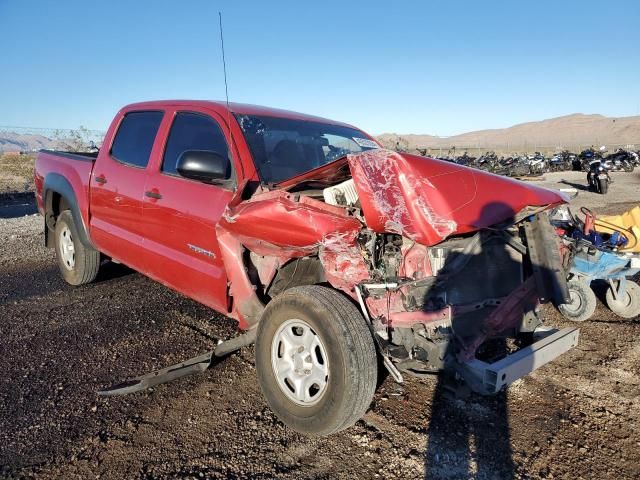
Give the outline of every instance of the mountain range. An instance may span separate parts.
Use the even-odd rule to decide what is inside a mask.
[[[480,130],[447,137],[425,135],[386,133],[377,137],[386,147],[394,147],[398,142],[401,147],[410,150],[418,148],[433,148],[468,147],[494,149],[532,150],[538,147],[545,147],[552,149],[594,145],[620,145],[635,144],[636,147],[640,146],[640,116],[618,117],[609,117],[597,114],[584,114],[578,113],[549,119],[518,124],[507,128]]]
[[[7,152],[34,151],[42,149],[54,149],[60,142],[42,135],[26,134],[22,134],[11,132],[0,131],[0,153]]]

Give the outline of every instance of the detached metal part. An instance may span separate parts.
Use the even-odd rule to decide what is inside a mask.
[[[207,370],[212,364],[214,359],[225,356],[255,342],[257,329],[254,328],[246,333],[234,338],[218,344],[213,350],[209,352],[190,359],[184,362],[167,367],[133,379],[128,380],[112,386],[104,390],[98,391],[98,396],[106,396],[123,395],[138,392],[162,383],[166,383],[175,379]]]
[[[356,285],[355,290],[359,304],[368,326],[375,341],[379,352],[382,357],[384,366],[395,381],[400,384],[404,382],[403,376],[390,358],[384,350],[383,346],[380,343],[380,339],[376,332],[374,331],[369,314],[366,307],[362,294],[360,285]]]
[[[459,364],[457,370],[467,382],[471,389],[481,394],[489,395],[497,393],[518,379],[523,377],[578,345],[579,329],[574,327],[569,327],[561,330],[551,330],[545,333],[545,337],[528,346],[508,355],[500,360],[490,363],[475,359]]]
[[[541,302],[553,301],[556,305],[570,302],[570,298],[566,280],[566,273],[562,268],[562,260],[560,256],[560,249],[559,238],[550,222],[547,214],[543,212],[536,215],[531,221],[524,224],[524,228],[530,254],[534,277],[536,282]]]

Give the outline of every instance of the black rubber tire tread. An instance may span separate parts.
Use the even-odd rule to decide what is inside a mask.
[[[65,281],[71,285],[78,286],[92,282],[97,276],[99,270],[101,258],[99,252],[91,248],[86,247],[79,239],[79,235],[70,210],[63,210],[56,220],[55,237],[55,250],[59,268]],[[74,245],[75,255],[75,264],[72,270],[67,269],[63,264],[60,255],[59,239],[60,231],[66,225],[70,229]]]
[[[612,289],[608,288],[605,295],[605,301],[613,313],[620,317],[627,319],[631,319],[640,316],[640,286],[632,281],[627,281],[625,291],[625,299],[627,302],[623,303],[614,299]]]
[[[563,303],[557,307],[560,313],[568,319],[574,321],[585,321],[592,317],[595,312],[597,301],[596,296],[589,284],[583,281],[576,280],[568,281],[568,289],[577,293],[581,297],[582,307],[579,311],[575,312],[567,309]]]
[[[609,182],[606,180],[597,179],[598,183],[598,190],[599,188],[601,194],[607,194],[608,190]]]
[[[357,307],[341,293],[328,287],[312,285],[294,287],[283,292],[268,304],[258,326],[256,346],[256,367],[262,390],[269,405],[276,414],[286,425],[303,434],[323,436],[333,434],[351,426],[362,417],[370,405],[377,385],[378,368],[375,344],[366,321]],[[300,312],[309,311],[311,315],[303,319],[313,325],[325,345],[329,359],[330,373],[328,389],[318,404],[311,407],[297,406],[283,394],[274,377],[270,359],[272,338],[279,325],[287,319],[287,310],[296,310]],[[344,368],[336,374],[336,362]],[[336,347],[339,351],[331,357],[329,352]],[[340,376],[343,380],[340,385],[335,383]],[[309,414],[298,416],[295,411]],[[314,315],[319,315],[320,320],[314,319]]]

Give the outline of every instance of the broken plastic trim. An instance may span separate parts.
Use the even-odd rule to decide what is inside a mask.
[[[373,328],[370,317],[363,298],[360,285],[356,285],[355,290],[358,301],[367,324],[375,341],[381,356],[382,356],[384,366],[385,366],[389,373],[397,383],[403,383],[404,381],[403,376],[386,353],[384,351]]]
[[[212,365],[214,358],[220,358],[240,349],[255,342],[257,329],[254,328],[246,333],[232,339],[220,343],[211,351],[188,360],[141,376],[133,379],[127,380],[97,392],[99,396],[106,396],[123,395],[142,391],[156,385],[168,382],[189,375],[205,371]]]

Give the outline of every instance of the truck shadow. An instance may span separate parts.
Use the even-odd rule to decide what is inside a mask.
[[[510,479],[516,476],[510,428],[507,391],[503,387],[496,395],[486,396],[471,392],[468,386],[460,382],[463,375],[483,390],[489,384],[501,385],[500,380],[492,382],[487,379],[494,378],[483,371],[460,366],[454,359],[464,357],[464,352],[473,352],[474,338],[479,332],[498,332],[477,349],[474,358],[493,365],[517,348],[531,344],[533,333],[523,333],[514,341],[518,331],[532,331],[538,323],[535,314],[537,303],[528,295],[513,305],[504,298],[517,290],[524,280],[532,274],[531,266],[517,246],[509,245],[494,227],[489,231],[481,232],[481,248],[472,252],[450,250],[432,288],[440,288],[449,305],[476,305],[493,298],[493,305],[478,306],[474,309],[453,309],[451,325],[455,337],[448,343],[443,357],[450,373],[439,375],[431,404],[431,412],[427,432],[427,445],[424,455],[425,479],[473,478],[480,479]],[[477,225],[487,224],[483,219],[500,218],[511,217],[503,225],[510,225],[516,215],[507,204],[490,203],[481,210]],[[537,353],[524,358],[518,366],[524,371],[532,370]],[[487,321],[495,310],[499,313],[491,321]],[[545,275],[544,279],[553,279],[553,275]],[[433,294],[427,292],[425,299]]]
[[[17,264],[5,267],[0,275],[0,307],[10,304],[26,300],[35,297],[48,295],[54,292],[63,290],[65,287],[64,281],[59,277],[57,265],[47,265],[24,263]]]
[[[4,194],[0,194],[0,219],[8,219],[21,217],[37,213],[37,208],[34,193],[32,192],[24,192],[26,193]]]
[[[22,263],[6,267],[0,277],[0,307],[12,303],[26,301],[38,297],[50,295],[57,292],[65,296],[70,295],[73,290],[87,291],[103,287],[98,285],[136,274],[136,272],[123,265],[116,264],[111,262],[105,262],[101,265],[98,276],[92,284],[74,288],[63,281],[54,257],[47,265],[40,264]]]
[[[118,264],[111,261],[103,261],[100,267],[98,275],[93,283],[99,283],[106,282],[124,277],[138,273],[123,264]]]

